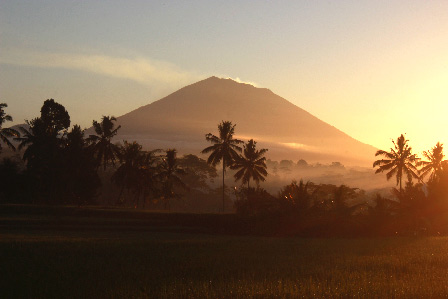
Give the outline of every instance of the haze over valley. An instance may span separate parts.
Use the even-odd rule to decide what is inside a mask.
[[[302,158],[311,163],[323,163],[340,162],[346,165],[370,166],[376,149],[360,142],[275,94],[268,89],[255,87],[249,84],[238,83],[230,79],[211,77],[185,87],[159,100],[117,118],[122,128],[115,140],[136,140],[148,148],[175,148],[181,153],[189,153],[198,154],[207,144],[204,137],[206,133],[216,131],[216,125],[223,120],[229,120],[236,124],[236,137],[247,140],[253,138],[262,147],[270,149],[266,157],[279,161],[285,159],[297,161]]]

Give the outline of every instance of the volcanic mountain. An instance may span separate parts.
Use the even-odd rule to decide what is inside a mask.
[[[192,153],[199,155],[200,151],[209,145],[205,139],[206,132],[218,135],[217,126],[222,120],[228,120],[235,124],[235,137],[244,140],[255,139],[258,148],[268,148],[267,157],[275,160],[290,159],[295,160],[304,159],[310,162],[319,162],[326,163],[336,161],[351,165],[370,165],[374,158],[375,148],[358,141],[277,95],[268,89],[255,87],[251,85],[236,82],[230,79],[221,79],[214,76],[185,87],[159,100],[135,110],[118,118],[118,122],[122,127],[116,140],[139,141],[146,149],[165,148],[176,148],[180,154]]]

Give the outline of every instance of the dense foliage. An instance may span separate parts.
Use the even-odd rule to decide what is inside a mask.
[[[113,143],[113,139],[121,127],[116,125],[117,119],[112,116],[103,116],[100,122],[93,121],[93,129],[89,135],[78,125],[71,126],[70,116],[65,107],[51,99],[43,103],[40,115],[18,129],[3,128],[4,123],[13,119],[5,112],[6,104],[0,104],[0,140],[12,150],[19,149],[23,163],[15,156],[1,159],[0,164],[0,179],[3,184],[0,193],[1,202],[41,203],[46,204],[103,204],[155,209],[171,209],[175,202],[177,210],[193,210],[196,205],[207,206],[222,193],[223,211],[232,204],[237,215],[251,221],[260,232],[289,230],[289,234],[315,235],[350,234],[434,234],[447,231],[444,220],[448,215],[448,162],[444,159],[443,144],[438,143],[431,149],[423,153],[423,159],[414,154],[408,141],[403,134],[398,137],[389,151],[379,150],[375,155],[383,157],[372,164],[377,173],[385,172],[388,180],[395,177],[398,189],[394,188],[390,195],[378,194],[373,197],[362,190],[344,185],[326,184],[316,184],[312,182],[294,181],[282,187],[276,196],[259,186],[267,178],[267,163],[274,164],[274,169],[290,169],[295,163],[286,159],[276,164],[264,157],[268,149],[257,149],[255,140],[251,139],[241,148],[242,141],[234,138],[235,125],[228,121],[224,121],[218,125],[218,136],[208,133],[205,139],[213,144],[201,152],[209,154],[207,161],[192,154],[178,158],[176,149],[146,151],[138,142]],[[241,186],[230,189],[224,182],[226,170],[230,170],[236,182],[241,182]],[[222,188],[213,188],[214,180],[218,177],[216,166],[222,161]],[[311,167],[306,161],[300,160],[295,167],[302,169]],[[328,166],[333,169],[345,168],[338,161]],[[99,200],[102,192],[107,201]],[[232,190],[235,201],[231,200]]]

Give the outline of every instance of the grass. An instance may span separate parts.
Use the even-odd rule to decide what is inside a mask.
[[[86,298],[239,298],[278,297],[282,298],[313,297],[380,297],[424,297],[435,298],[448,296],[448,237],[417,238],[327,239],[276,238],[193,233],[154,229],[140,230],[130,229],[134,225],[143,225],[139,222],[127,222],[125,217],[121,221],[122,229],[98,227],[98,218],[88,227],[90,220],[84,216],[79,227],[72,223],[68,226],[58,227],[59,218],[16,213],[8,215],[0,211],[0,265],[2,272],[0,287],[2,298],[58,298],[63,297]],[[24,227],[20,226],[30,217],[36,220]],[[46,225],[39,225],[39,221],[45,221]]]

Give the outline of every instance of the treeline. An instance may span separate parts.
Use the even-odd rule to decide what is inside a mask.
[[[128,206],[136,208],[170,209],[175,199],[190,199],[189,206],[183,205],[184,210],[194,210],[194,205],[208,206],[205,202],[218,197],[218,192],[222,193],[222,211],[233,211],[227,189],[224,185],[224,174],[229,167],[235,172],[234,179],[249,186],[249,180],[253,178],[257,183],[267,175],[264,154],[266,149],[257,150],[255,140],[249,140],[246,145],[242,140],[233,139],[234,126],[230,121],[218,125],[219,135],[207,134],[206,139],[214,144],[203,151],[212,153],[208,161],[191,154],[179,158],[175,149],[145,151],[138,142],[123,140],[120,144],[112,141],[122,127],[116,125],[116,118],[104,115],[100,121],[93,121],[92,131],[88,134],[78,125],[71,126],[70,116],[63,105],[49,99],[44,102],[39,117],[33,119],[17,129],[2,127],[6,121],[12,121],[12,117],[5,113],[6,103],[0,107],[0,124],[3,143],[15,151],[17,146],[24,164],[23,170],[18,162],[11,158],[4,158],[0,163],[0,175],[5,183],[0,191],[1,202],[48,204],[73,204],[79,206],[89,204],[103,204],[115,206]],[[215,166],[223,160],[223,186],[213,189],[210,185],[218,175]],[[104,199],[99,203],[99,196]],[[218,211],[215,207],[212,211]]]
[[[365,191],[343,185],[315,184],[311,182],[295,181],[281,188],[274,196],[259,186],[268,177],[267,164],[271,163],[264,156],[268,149],[258,149],[254,140],[246,142],[234,138],[235,124],[223,120],[218,126],[218,134],[207,133],[204,137],[212,144],[201,152],[208,155],[207,161],[194,155],[178,157],[175,149],[146,151],[136,142],[113,143],[112,139],[120,129],[114,117],[105,116],[99,121],[93,121],[93,130],[88,134],[77,125],[70,127],[70,116],[62,105],[51,99],[44,102],[39,116],[17,130],[2,127],[4,123],[13,119],[5,113],[6,104],[0,104],[0,137],[4,144],[14,150],[17,143],[19,150],[23,151],[24,169],[11,159],[5,158],[0,164],[1,202],[20,202],[54,204],[97,204],[101,189],[107,199],[102,204],[154,209],[171,209],[173,202],[187,202],[192,207],[209,203],[220,196],[222,200],[222,211],[235,211],[252,225],[256,231],[315,236],[326,235],[385,235],[408,234],[448,234],[448,162],[444,160],[443,145],[439,143],[431,149],[423,153],[424,160],[413,153],[408,140],[402,135],[394,142],[390,151],[379,150],[375,155],[383,157],[372,164],[377,173],[385,172],[387,180],[395,178],[397,187],[387,196],[377,194],[374,198],[368,196]],[[242,183],[237,187],[226,186],[225,176],[227,171],[231,171],[235,182]],[[222,165],[222,185],[216,188],[211,187],[218,176],[216,165]],[[292,162],[285,160],[278,164],[278,168],[290,166]],[[310,168],[302,159],[296,167]],[[339,162],[328,167],[344,168]],[[17,142],[12,144],[11,137]]]
[[[217,176],[215,169],[195,155],[187,155],[178,159],[175,149],[143,151],[141,145],[136,142],[113,143],[112,139],[120,131],[120,126],[116,126],[114,117],[103,116],[101,121],[93,121],[93,131],[89,135],[78,125],[71,126],[70,117],[64,106],[51,99],[44,101],[39,117],[33,119],[17,129],[2,127],[6,121],[12,121],[12,117],[5,113],[6,104],[1,104],[0,109],[1,139],[10,149],[23,152],[24,169],[20,169],[20,163],[11,158],[4,158],[0,164],[0,173],[2,184],[0,194],[2,202],[12,202],[50,204],[73,204],[77,205],[96,204],[101,185],[103,190],[112,183],[116,194],[110,194],[107,204],[114,205],[140,207],[145,208],[145,203],[158,202],[157,207],[169,209],[172,200],[181,196],[182,191],[204,190],[208,188],[207,181]]]
[[[389,197],[378,194],[371,198],[362,190],[343,185],[339,186],[324,184],[317,185],[310,182],[293,182],[281,190],[276,197],[260,188],[243,190],[235,205],[238,213],[251,218],[256,231],[269,231],[276,234],[315,236],[372,236],[411,235],[448,235],[448,161],[444,160],[443,145],[438,143],[430,150],[423,152],[423,159],[414,154],[405,137],[401,135],[394,143],[390,151],[379,150],[375,155],[384,157],[372,163],[376,173],[386,173],[387,180],[394,178],[398,188],[392,188]]]

